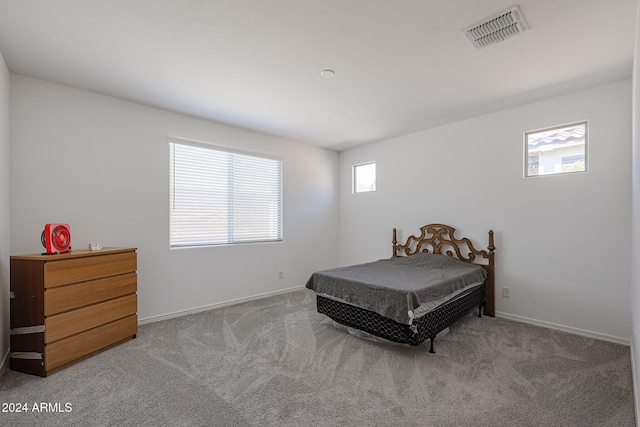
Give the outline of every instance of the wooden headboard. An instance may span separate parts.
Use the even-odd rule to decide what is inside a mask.
[[[417,237],[413,235],[408,238],[404,244],[397,244],[397,228],[393,228],[393,257],[413,255],[420,252],[427,252],[452,256],[462,261],[480,265],[486,269],[488,274],[485,284],[485,296],[486,300],[485,315],[495,316],[495,300],[494,257],[494,230],[489,231],[489,240],[487,250],[477,250],[473,245],[470,239],[466,238],[459,239],[455,237],[455,228],[442,224],[429,224],[420,228],[421,234]]]

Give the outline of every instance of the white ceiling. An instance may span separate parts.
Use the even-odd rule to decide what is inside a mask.
[[[629,77],[632,70],[637,0],[479,0],[33,0],[0,0],[0,49],[11,72],[17,73],[338,150],[402,135],[583,88]],[[517,3],[531,30],[491,47],[477,51],[459,30]],[[324,80],[319,73],[326,68],[336,71],[334,78]]]

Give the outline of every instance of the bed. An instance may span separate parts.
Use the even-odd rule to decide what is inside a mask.
[[[488,234],[488,245],[486,250],[477,250],[469,238],[457,238],[453,227],[443,224],[429,224],[420,228],[420,234],[408,237],[404,244],[397,244],[397,229],[393,229],[393,254],[391,258],[368,263],[319,271],[312,274],[305,286],[316,293],[317,310],[339,324],[387,340],[403,344],[418,345],[430,339],[430,352],[434,354],[434,341],[437,335],[476,308],[481,315],[495,316],[494,294],[494,234],[491,229]]]

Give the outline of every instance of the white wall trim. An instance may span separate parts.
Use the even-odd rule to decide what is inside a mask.
[[[624,338],[600,333],[582,329],[534,319],[502,312],[496,312],[496,317],[498,317],[543,327],[550,329],[566,332],[582,336],[620,344],[627,346],[631,346],[631,340]]]
[[[503,312],[495,312],[497,317],[560,331],[619,344],[631,347],[631,340],[624,338],[600,333],[558,324],[525,317]],[[163,315],[148,317],[143,319],[139,319],[138,324],[142,325],[198,313],[237,304],[261,299],[273,296],[284,294],[303,289],[305,289],[304,285],[260,294],[252,296],[199,307],[187,310],[174,312]],[[631,354],[632,363],[634,360],[633,347]]]
[[[148,317],[143,319],[139,319],[138,324],[141,325],[170,319],[207,311],[223,307],[256,300],[278,295],[292,292],[297,290],[306,289],[303,285],[276,291],[259,294],[253,296],[231,300],[219,303],[208,305],[186,310],[169,313],[164,315]]]
[[[0,376],[1,376],[6,372],[9,370],[9,359],[10,349],[8,349],[4,356],[0,365]]]
[[[638,373],[636,371],[637,367],[636,363],[635,352],[634,351],[635,345],[631,345],[631,362],[633,385],[633,392],[634,396],[635,408],[636,420],[640,420],[640,403],[638,399],[639,395]],[[634,335],[634,339],[631,341],[635,341],[635,332]]]

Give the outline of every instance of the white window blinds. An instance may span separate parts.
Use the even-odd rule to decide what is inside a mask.
[[[212,145],[174,138],[170,138],[170,247],[198,246],[255,242],[282,241],[282,189],[283,163],[280,158],[259,154],[246,153]]]

